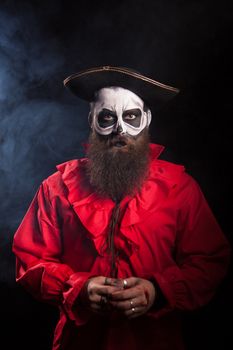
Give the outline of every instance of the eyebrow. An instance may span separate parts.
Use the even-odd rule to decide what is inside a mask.
[[[130,114],[133,114],[137,116],[141,116],[141,110],[138,108],[134,109],[127,110],[123,112],[123,116]]]
[[[116,116],[116,113],[111,110],[107,109],[108,108],[103,108],[99,113],[99,115],[105,113],[107,113],[113,116]]]

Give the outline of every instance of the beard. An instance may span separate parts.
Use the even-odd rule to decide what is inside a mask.
[[[149,135],[148,128],[146,128],[138,135],[136,137],[123,135],[115,135],[103,136],[98,134],[94,131],[90,134],[89,141],[89,146],[87,150],[87,155],[88,159],[86,172],[93,189],[99,194],[104,197],[109,197],[116,202],[119,202],[125,195],[133,195],[141,190],[142,185],[146,178],[148,172],[149,156]]]

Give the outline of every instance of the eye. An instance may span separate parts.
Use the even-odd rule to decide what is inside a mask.
[[[124,119],[127,120],[132,120],[136,119],[136,116],[133,114],[129,114],[125,115]]]
[[[106,115],[102,117],[103,120],[108,122],[109,121],[113,121],[114,119],[115,118],[111,115]]]

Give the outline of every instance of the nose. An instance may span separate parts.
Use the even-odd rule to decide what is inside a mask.
[[[117,128],[117,134],[122,134],[123,133],[123,129],[121,125],[119,124]]]
[[[115,127],[113,131],[113,133],[117,134],[121,134],[125,133],[125,132],[121,124],[121,123],[118,122]]]

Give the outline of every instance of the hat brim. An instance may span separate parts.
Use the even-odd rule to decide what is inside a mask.
[[[80,98],[90,102],[94,100],[95,92],[105,87],[118,86],[129,90],[133,92],[137,95],[150,107],[151,105],[159,108],[180,92],[179,89],[159,82],[149,78],[139,73],[127,68],[107,66],[103,66],[85,70],[67,77],[64,81],[64,84],[72,93]]]

